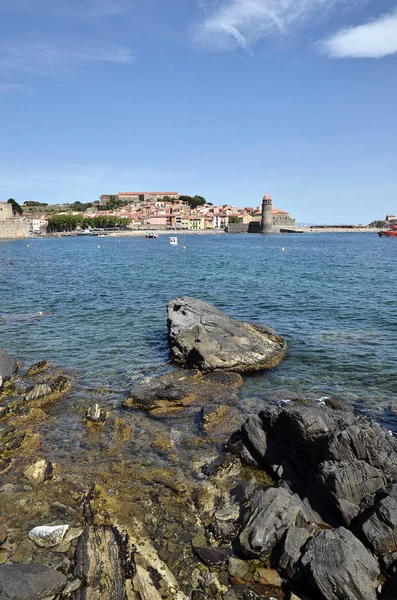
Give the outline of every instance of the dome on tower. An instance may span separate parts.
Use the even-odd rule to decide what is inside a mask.
[[[267,193],[263,198],[263,200],[270,200],[272,199],[270,195],[270,194]]]

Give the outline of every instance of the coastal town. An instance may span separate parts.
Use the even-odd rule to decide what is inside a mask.
[[[249,207],[238,207],[231,204],[214,205],[201,196],[193,196],[181,195],[177,192],[139,192],[135,191],[101,195],[98,200],[86,203],[76,202],[68,204],[46,204],[29,200],[20,206],[13,198],[0,203],[0,238],[5,239],[23,238],[35,235],[51,235],[65,233],[72,235],[82,230],[101,229],[109,232],[136,235],[149,231],[163,232],[172,231],[194,232],[259,233],[291,233],[307,231],[332,231],[347,230],[366,231],[396,223],[395,215],[387,214],[385,220],[375,221],[368,225],[315,225],[297,228],[295,219],[288,212],[273,205],[271,194],[265,194],[260,205]]]

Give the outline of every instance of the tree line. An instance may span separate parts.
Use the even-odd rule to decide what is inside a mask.
[[[82,214],[76,215],[64,215],[58,214],[48,219],[47,232],[68,232],[76,230],[77,226],[83,229],[89,228],[108,229],[127,227],[131,221],[127,218],[122,218],[114,216],[101,215],[91,218],[85,218]]]

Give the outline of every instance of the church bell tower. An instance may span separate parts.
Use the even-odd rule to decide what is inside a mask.
[[[270,194],[266,194],[263,198],[262,205],[262,214],[261,233],[265,234],[266,233],[270,233],[274,232],[273,227],[272,200]]]

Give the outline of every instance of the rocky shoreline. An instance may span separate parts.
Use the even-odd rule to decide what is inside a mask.
[[[268,327],[232,321],[211,305],[184,296],[168,303],[168,327],[171,354],[179,365],[166,375],[147,377],[133,384],[117,408],[103,390],[95,390],[84,406],[74,400],[74,377],[43,360],[27,368],[0,349],[0,600],[84,600],[186,600],[369,600],[394,598],[397,585],[397,440],[385,430],[368,420],[358,418],[333,401],[322,407],[304,399],[281,406],[267,406],[258,414],[247,419],[230,400],[237,397],[244,380],[239,373],[274,367],[283,357],[287,343]],[[196,434],[183,439],[176,425],[181,418],[195,422]],[[57,431],[60,411],[66,415],[69,431]],[[66,450],[54,453],[54,440],[64,443]],[[153,465],[149,452],[155,452],[160,460]]]

